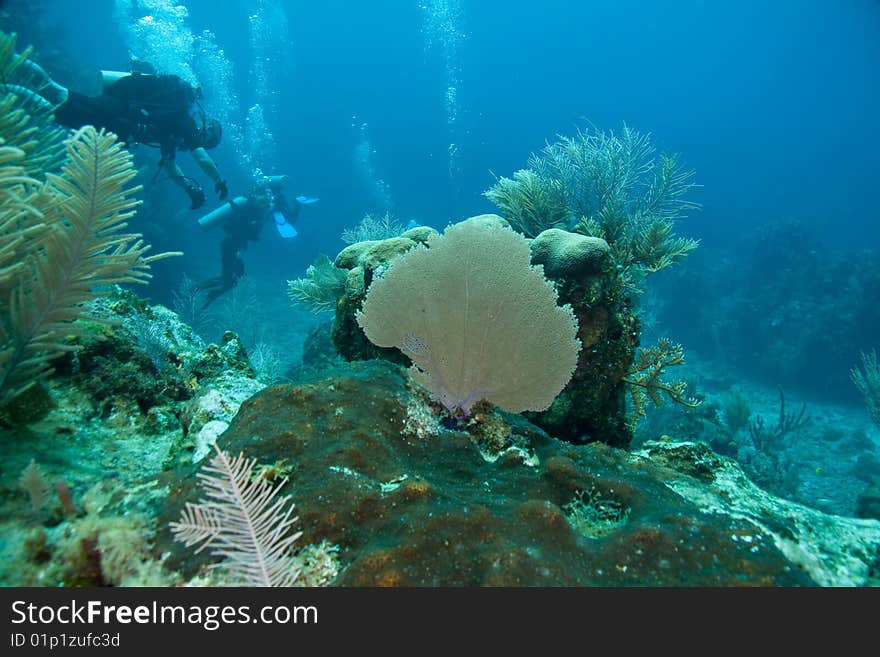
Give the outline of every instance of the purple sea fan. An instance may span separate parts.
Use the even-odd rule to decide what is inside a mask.
[[[475,402],[485,400],[509,412],[544,411],[572,377],[581,345],[577,337],[577,321],[569,306],[558,307],[556,293],[540,266],[531,266],[528,240],[504,225],[495,215],[483,215],[449,226],[443,234],[430,239],[427,246],[415,247],[395,261],[382,278],[373,281],[357,320],[371,342],[382,347],[397,347],[414,362],[410,374],[453,414],[459,411],[467,415]]]

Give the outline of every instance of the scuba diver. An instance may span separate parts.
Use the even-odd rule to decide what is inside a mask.
[[[225,233],[220,245],[221,261],[221,274],[196,285],[196,290],[207,291],[207,297],[202,307],[204,309],[225,292],[233,288],[244,274],[244,264],[242,253],[246,248],[248,242],[258,240],[264,224],[272,221],[280,235],[286,239],[295,237],[297,232],[293,224],[297,219],[302,206],[318,202],[317,198],[298,195],[292,205],[285,197],[282,185],[287,176],[265,176],[257,182],[246,196],[238,196],[198,220],[204,230],[220,225]]]
[[[28,69],[32,79],[39,81],[37,90],[18,88],[12,91],[28,94],[29,98],[51,109],[58,124],[75,129],[89,124],[112,131],[128,146],[138,143],[160,149],[159,171],[163,171],[189,195],[192,210],[201,207],[207,198],[197,181],[184,175],[175,158],[177,151],[189,151],[197,165],[214,183],[214,189],[221,201],[227,198],[227,185],[207,150],[218,146],[222,136],[222,125],[215,119],[206,117],[200,105],[201,89],[192,86],[176,75],[157,74],[154,68],[146,62],[133,61],[130,72],[101,71],[103,90],[100,96],[88,96],[66,88],[53,81],[40,66],[28,59],[21,62]]]

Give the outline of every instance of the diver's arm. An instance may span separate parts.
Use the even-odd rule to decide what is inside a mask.
[[[175,158],[172,156],[165,158],[163,168],[170,179],[187,193],[191,201],[191,209],[196,209],[205,203],[205,194],[196,182],[184,175]]]
[[[193,184],[193,181],[185,176],[182,170],[174,157],[167,157],[163,165],[164,169],[169,178],[179,186],[184,189]]]
[[[180,187],[185,187],[187,183],[187,180],[178,164],[173,156],[171,157],[165,157],[163,164],[163,168],[168,177]]]
[[[192,156],[199,168],[216,184],[220,183],[223,179],[216,165],[211,157],[204,148],[198,147],[191,151]]]
[[[226,183],[213,160],[205,148],[199,147],[191,151],[192,156],[198,166],[214,183],[215,190],[218,194],[221,200],[225,199],[228,193]]]

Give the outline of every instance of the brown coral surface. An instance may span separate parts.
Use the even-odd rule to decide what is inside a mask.
[[[282,385],[265,389],[246,402],[218,444],[231,453],[243,452],[263,463],[288,462],[291,478],[287,490],[295,500],[305,543],[316,543],[324,539],[339,546],[343,569],[335,584],[346,586],[770,586],[815,585],[822,571],[791,556],[811,550],[786,551],[785,544],[798,542],[797,522],[784,514],[767,519],[757,510],[752,514],[709,507],[721,477],[733,465],[701,445],[658,445],[636,454],[597,443],[577,446],[554,439],[515,415],[507,417],[512,433],[531,446],[532,460],[512,450],[494,460],[487,459],[468,432],[451,428],[415,435],[412,396],[403,368],[384,361],[350,363],[332,377],[302,386]],[[580,521],[602,523],[611,508],[618,513],[603,531],[586,533],[570,514],[576,499],[594,502],[592,509],[582,504]],[[187,476],[172,494],[164,518],[176,519],[183,501],[198,495]],[[159,535],[175,553],[168,565],[193,573],[198,565],[193,558]]]

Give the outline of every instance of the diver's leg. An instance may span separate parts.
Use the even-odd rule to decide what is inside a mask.
[[[217,287],[223,284],[222,278],[220,276],[211,278],[199,283],[195,284],[194,289],[197,291],[202,291]]]
[[[200,310],[204,310],[220,296],[231,288],[224,285],[220,285],[211,289],[207,294],[204,302]]]
[[[244,243],[242,239],[238,236],[232,235],[226,235],[221,243],[221,276],[226,286],[230,289],[235,286],[238,281],[244,274],[244,265],[241,253],[241,249]]]
[[[234,257],[234,261],[231,267],[231,278],[232,286],[236,285],[240,279],[244,276],[244,263],[241,251],[237,249]]]
[[[2,84],[3,89],[7,92],[23,98],[29,110],[50,114],[55,110],[57,106],[51,103],[37,92],[20,85],[10,83]]]
[[[240,240],[228,235],[222,241],[220,246],[221,252],[221,276],[209,280],[213,285],[207,296],[203,309],[224,293],[233,288],[244,273],[244,267],[239,248]]]

